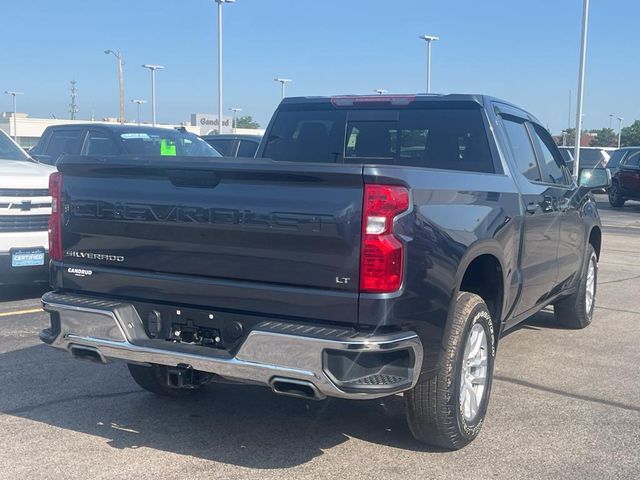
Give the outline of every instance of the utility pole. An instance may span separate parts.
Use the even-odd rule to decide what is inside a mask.
[[[612,120],[614,116],[614,114],[609,114],[609,129],[613,128],[612,127]]]
[[[137,104],[137,123],[139,127],[141,123],[141,105],[147,103],[146,100],[138,99],[132,99],[131,102]]]
[[[431,89],[431,45],[433,41],[439,40],[439,37],[431,35],[423,35],[418,38],[425,40],[427,43],[427,62],[426,89],[426,93],[430,93]]]
[[[223,24],[222,21],[223,3],[234,3],[236,0],[214,0],[218,5],[218,82],[218,134],[222,134],[223,96],[223,76],[222,53],[222,28]]]
[[[621,127],[622,121],[625,119],[622,117],[617,117],[618,123],[619,121],[618,132],[618,141],[617,143],[619,149],[621,145]]]
[[[117,59],[118,65],[119,92],[119,121],[122,125],[125,121],[124,92],[123,67],[123,59],[121,51],[117,53],[109,49],[110,50],[105,50],[104,54],[112,54]]]
[[[588,24],[589,4],[589,0],[583,0],[582,27],[581,41],[580,60],[578,87],[575,140],[574,155],[574,169],[573,176],[578,181],[580,158],[580,145],[582,125],[583,94],[586,58]]]
[[[281,99],[284,99],[285,97],[285,84],[287,83],[291,83],[292,81],[291,79],[283,78],[274,78],[274,81],[279,82],[281,85]]]
[[[70,83],[70,95],[71,99],[70,108],[70,119],[75,120],[78,112],[77,99],[77,90],[76,86],[77,82],[73,79]]]
[[[13,138],[16,143],[17,143],[17,104],[16,97],[19,95],[23,95],[24,93],[23,92],[11,91],[5,91],[4,93],[13,97],[13,114],[14,132]]]
[[[237,113],[243,110],[240,108],[234,107],[236,108],[230,108],[230,109],[233,113],[233,133],[236,134],[237,130]]]

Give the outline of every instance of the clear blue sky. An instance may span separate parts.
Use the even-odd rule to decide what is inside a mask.
[[[394,93],[424,91],[425,44],[416,37],[424,32],[442,37],[433,47],[432,90],[436,92],[463,92],[486,93],[507,99],[531,111],[555,132],[567,126],[569,89],[573,92],[572,124],[574,120],[582,0],[240,0],[224,7],[225,69],[225,109],[236,105],[265,125],[279,100],[279,87],[273,80],[276,75],[293,79],[288,95],[325,95],[370,92],[379,87]],[[19,100],[19,110],[37,116],[68,118],[69,80],[78,80],[80,118],[88,118],[94,105],[96,117],[117,116],[118,104],[116,60],[103,54],[104,49],[122,50],[125,60],[125,87],[127,118],[136,118],[131,98],[150,98],[149,72],[139,67],[143,63],[159,63],[167,68],[158,74],[158,120],[166,122],[186,120],[191,112],[216,112],[216,12],[213,0],[4,0],[1,5],[3,46],[0,50],[0,91],[17,90],[26,92]],[[640,63],[638,59],[639,0],[591,0],[585,104],[585,128],[608,126],[610,112],[625,117],[625,123],[640,116]],[[11,110],[10,97],[0,97],[0,110]]]

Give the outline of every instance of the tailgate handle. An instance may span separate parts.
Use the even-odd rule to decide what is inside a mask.
[[[178,187],[207,188],[211,188],[215,187],[219,184],[220,180],[219,176],[215,172],[199,170],[191,170],[187,171],[183,170],[168,170],[167,175],[172,184]]]

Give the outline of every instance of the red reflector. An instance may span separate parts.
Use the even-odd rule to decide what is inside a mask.
[[[407,106],[415,100],[415,95],[361,95],[359,96],[337,96],[331,97],[331,103],[335,106],[340,107],[344,107],[365,104],[375,104],[388,103],[395,106]]]
[[[405,187],[392,185],[371,185],[365,185],[363,205],[361,261],[360,270],[360,291],[368,293],[387,293],[396,291],[400,288],[403,279],[404,245],[394,234],[393,222],[395,217],[409,209],[409,193]]]
[[[49,191],[52,198],[51,208],[52,212],[48,222],[49,244],[49,255],[52,260],[61,261],[63,257],[62,252],[61,212],[62,188],[62,174],[58,172],[53,172],[49,178]]]

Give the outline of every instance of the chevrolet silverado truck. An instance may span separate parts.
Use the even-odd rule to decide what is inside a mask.
[[[404,393],[409,428],[418,440],[447,449],[461,448],[478,435],[487,411],[497,346],[502,332],[552,304],[558,324],[583,329],[592,322],[602,232],[591,190],[609,185],[607,170],[584,171],[578,185],[569,173],[549,133],[532,115],[504,101],[479,95],[400,95],[286,98],[277,109],[254,159],[210,158],[63,157],[49,183],[54,202],[50,230],[52,292],[43,295],[43,308],[51,314],[51,326],[40,334],[43,341],[76,357],[101,362],[124,361],[137,384],[156,394],[178,396],[195,392],[209,382],[242,382],[270,387],[274,392],[306,398],[372,399]]]
[[[0,285],[39,282],[44,283],[48,282],[48,241],[47,237],[48,223],[51,210],[51,200],[48,189],[49,175],[56,170],[49,166],[40,164],[33,160],[14,142],[4,132],[0,131]]]

